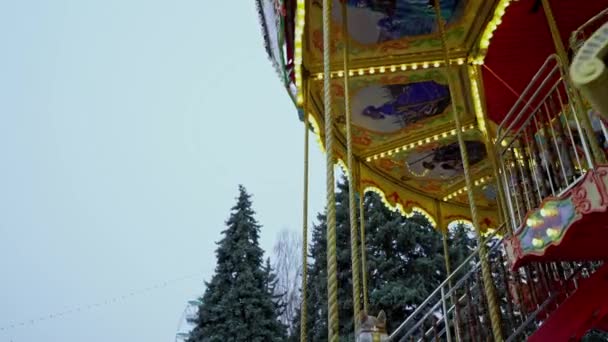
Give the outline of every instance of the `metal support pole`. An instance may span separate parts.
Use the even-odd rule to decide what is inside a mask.
[[[442,242],[443,244],[444,258],[446,270],[446,277],[448,280],[448,289],[451,290],[453,285],[451,275],[452,274],[448,240],[449,236],[449,231],[448,226],[444,224],[441,207],[441,202],[436,200],[436,212],[438,228],[443,233]],[[451,304],[454,306],[454,323],[456,338],[457,341],[460,342],[460,319],[458,309],[458,297],[454,292],[450,297]],[[443,286],[441,289],[443,293]]]
[[[358,173],[359,201],[360,230],[360,240],[361,258],[362,280],[363,304],[363,309],[367,314],[368,310],[369,299],[368,301],[368,288],[367,249],[365,229],[365,208],[364,203],[365,197],[364,190],[361,183],[361,165],[362,164],[358,163]]]
[[[450,326],[448,316],[447,306],[446,304],[444,287],[441,287],[441,297],[443,313],[444,323],[445,325],[447,342],[451,342],[452,341],[451,336]]]
[[[348,28],[348,12],[346,3],[343,2],[341,6],[342,17],[343,41],[343,67],[345,71],[343,79],[344,85],[344,103],[346,123],[347,155],[347,166],[349,197],[349,210],[351,253],[351,262],[353,309],[354,332],[357,333],[359,326],[359,320],[361,307],[360,302],[361,293],[360,286],[361,263],[359,255],[357,217],[356,213],[357,209],[357,204],[355,198],[355,165],[353,154],[352,141],[352,130],[350,100],[349,81],[349,57]]]
[[[305,342],[307,339],[307,271],[308,245],[308,189],[309,141],[309,128],[307,107],[304,105],[304,128],[305,132],[304,143],[304,175],[303,198],[303,205],[302,254],[302,277],[301,304],[300,341]]]
[[[518,227],[511,227],[510,213],[506,206],[507,198],[503,186],[499,163],[496,155],[498,152],[495,147],[492,139],[495,138],[491,133],[489,127],[487,113],[482,102],[483,94],[483,83],[479,66],[469,66],[469,76],[472,90],[471,92],[474,97],[475,110],[479,128],[482,133],[483,139],[492,168],[494,176],[495,184],[497,188],[498,196],[497,201],[499,210],[499,216],[502,222],[506,222],[507,226],[507,232],[511,233]]]

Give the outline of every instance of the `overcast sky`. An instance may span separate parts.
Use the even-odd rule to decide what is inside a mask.
[[[210,279],[215,263],[215,244],[237,194],[237,185],[242,182],[252,194],[258,220],[263,225],[262,246],[269,252],[279,229],[301,229],[302,163],[302,124],[265,55],[254,1],[55,0],[51,1],[0,0],[0,341],[37,341],[140,342],[172,341],[186,303],[203,292],[203,279]],[[324,159],[311,138],[311,217],[324,206]],[[133,296],[129,293],[167,282],[166,286]],[[48,315],[79,307],[83,310],[55,318]],[[88,308],[117,296],[118,302]],[[172,279],[195,275],[178,281]]]

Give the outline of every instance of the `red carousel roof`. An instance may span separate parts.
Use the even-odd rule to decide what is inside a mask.
[[[544,12],[539,0],[521,0],[511,2],[502,19],[502,23],[495,32],[491,41],[483,69],[483,74],[488,114],[493,121],[499,123],[508,112],[518,98],[517,94],[521,93],[549,55],[555,52],[555,48]],[[564,43],[566,47],[570,34],[596,14],[608,7],[608,0],[552,0],[550,4]]]

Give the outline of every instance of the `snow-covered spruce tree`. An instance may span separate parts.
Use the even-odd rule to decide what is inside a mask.
[[[239,194],[236,205],[232,209],[230,217],[226,223],[227,227],[222,233],[224,237],[219,241],[216,252],[217,262],[215,273],[210,282],[206,282],[206,289],[201,301],[197,318],[192,322],[195,326],[187,342],[212,342],[245,341],[250,342],[285,341],[285,328],[278,320],[280,307],[275,301],[273,290],[274,278],[268,264],[264,265],[263,252],[259,245],[260,226],[255,219],[250,196],[243,186],[239,186]]]

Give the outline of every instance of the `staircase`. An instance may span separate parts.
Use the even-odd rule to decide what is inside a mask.
[[[527,340],[531,342],[558,341],[580,340],[586,333],[591,328],[602,330],[608,329],[608,297],[605,290],[608,289],[608,264],[605,264],[594,273],[589,279],[585,279],[580,282],[577,290],[561,304],[557,310],[549,316],[542,326]]]
[[[503,335],[507,341],[522,341],[535,332],[560,305],[577,293],[581,283],[593,278],[601,263],[588,262],[531,263],[514,271],[509,268],[503,241],[499,235],[504,232],[505,226],[485,239],[492,272],[492,279],[497,301],[500,307]],[[479,253],[478,247],[421,305],[390,335],[391,341],[494,341],[481,276]],[[540,341],[561,341],[540,339]]]
[[[602,122],[590,117],[593,134],[586,134],[584,117],[574,114],[587,110],[578,100],[565,75],[565,68],[554,54],[548,58],[498,128],[495,149],[500,161],[499,183],[505,193],[504,208],[508,221],[484,241],[491,270],[492,286],[499,311],[503,339],[507,341],[578,341],[591,329],[608,330],[608,263],[604,264],[608,257],[608,165],[596,162],[591,151],[591,141],[598,141],[601,148],[608,147],[608,130]],[[479,247],[391,334],[390,341],[493,341],[486,294],[482,280]],[[605,22],[608,17],[608,9],[594,18]],[[588,36],[580,29],[572,35],[579,38]],[[571,45],[581,46],[574,38]],[[589,22],[583,27],[594,27]]]

